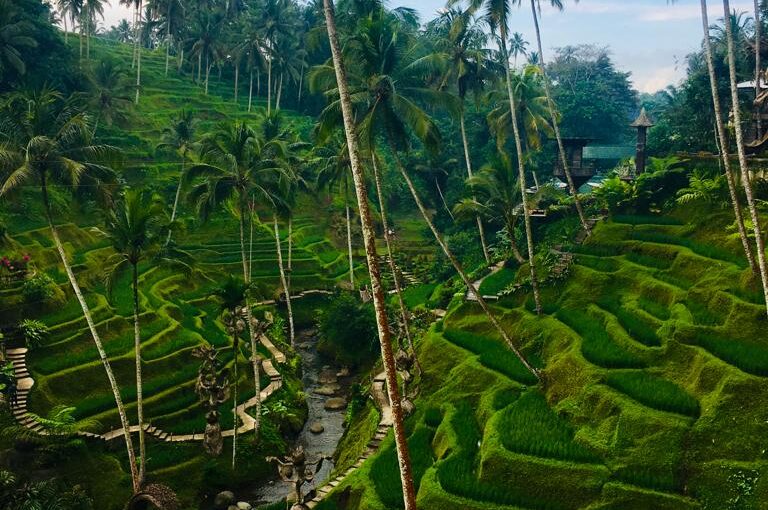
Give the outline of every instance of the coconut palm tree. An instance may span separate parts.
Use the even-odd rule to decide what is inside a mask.
[[[574,203],[583,229],[589,234],[591,229],[586,217],[571,173],[567,155],[563,143],[558,120],[558,113],[552,95],[549,80],[547,74],[537,7],[540,9],[540,0],[530,0],[531,7],[537,42],[539,59],[541,72],[543,76],[543,83],[552,126],[557,144],[560,157],[569,190],[574,199]],[[563,0],[549,0],[549,3],[554,7],[562,11],[564,7]]]
[[[392,408],[394,434],[404,501],[404,510],[416,510],[416,497],[404,423],[403,413],[397,379],[397,374],[390,334],[386,308],[386,298],[383,290],[376,249],[373,220],[368,205],[367,193],[359,151],[353,109],[335,19],[332,0],[323,0],[324,12],[339,94],[344,127],[361,220],[365,248],[372,288],[374,306],[389,398]]]
[[[504,69],[508,100],[510,109],[517,160],[528,253],[530,277],[536,311],[541,315],[541,303],[535,259],[535,252],[529,205],[526,196],[527,182],[525,165],[526,161],[518,120],[518,109],[513,91],[513,83],[507,43],[509,36],[509,18],[512,4],[521,0],[470,0],[469,5],[470,12],[476,12],[484,8],[486,9],[486,21],[494,34],[498,34],[498,38],[501,50],[500,55]]]
[[[253,197],[258,202],[274,208],[280,204],[280,194],[276,191],[289,182],[290,177],[280,159],[288,152],[283,141],[275,140],[263,141],[252,128],[240,121],[230,124],[224,124],[201,140],[201,163],[195,165],[188,170],[187,178],[192,182],[196,182],[189,194],[190,201],[196,205],[199,214],[205,221],[216,208],[231,205],[238,219],[243,279],[246,285],[250,285],[251,279],[245,245],[246,222],[250,217],[249,202]],[[246,308],[255,385],[258,393],[259,383],[256,340],[252,327],[251,307],[246,303]]]
[[[68,29],[67,20],[69,20],[72,25],[73,31],[77,19],[79,18],[79,11],[82,5],[82,0],[56,0],[56,6],[59,13],[64,24],[65,44],[68,44]]]
[[[485,46],[487,38],[474,17],[467,12],[454,9],[450,9],[443,12],[433,23],[436,34],[438,51],[443,52],[447,65],[441,81],[440,89],[444,89],[448,84],[455,85],[460,102],[458,110],[459,122],[467,174],[471,178],[473,173],[465,120],[465,102],[468,92],[478,96],[485,84],[486,78],[487,63],[490,59],[490,52]],[[481,217],[477,216],[476,220],[482,248],[487,264],[491,262]]]
[[[97,187],[113,177],[110,169],[99,162],[115,150],[108,146],[95,144],[92,139],[90,126],[86,115],[56,92],[48,90],[37,92],[17,93],[9,99],[0,113],[0,124],[10,137],[0,148],[0,160],[9,170],[0,189],[0,198],[27,183],[39,186],[44,211],[53,240],[76,298],[81,308],[109,382],[115,401],[124,434],[134,493],[141,489],[130,431],[130,427],[118,385],[92,315],[70,264],[65,248],[55,225],[54,214],[49,195],[49,186],[60,185],[76,188],[84,182]]]
[[[159,149],[168,149],[173,150],[180,155],[181,163],[181,167],[171,215],[171,222],[176,221],[177,212],[186,170],[186,163],[188,155],[194,144],[195,136],[195,121],[193,113],[189,110],[181,110],[177,115],[172,118],[172,124],[163,130],[162,141],[157,147]],[[169,228],[166,240],[166,246],[170,243],[173,231]]]
[[[733,28],[732,23],[726,23],[727,50],[729,71],[729,81],[733,111],[738,159],[741,172],[741,179],[745,192],[755,237],[758,265],[766,303],[766,313],[768,313],[768,270],[766,266],[765,243],[763,236],[760,219],[752,186],[750,173],[746,157],[745,146],[743,138],[737,81],[736,58],[734,45]],[[730,12],[730,0],[723,0],[724,19],[728,19]]]
[[[24,75],[26,71],[26,64],[23,56],[25,49],[37,47],[37,40],[27,35],[33,28],[28,23],[19,19],[18,11],[10,0],[0,0],[0,81],[12,69],[19,75]]]
[[[114,121],[124,119],[126,111],[132,99],[128,96],[128,85],[125,71],[117,61],[111,58],[104,58],[89,72],[89,82],[90,88],[89,101],[91,109],[95,112],[95,117],[93,135],[95,136],[99,123],[103,119],[109,127]]]
[[[128,189],[122,198],[115,203],[106,213],[104,229],[99,232],[109,240],[115,253],[107,261],[107,288],[111,289],[112,283],[124,273],[130,272],[133,301],[134,345],[137,397],[137,415],[139,431],[139,477],[141,485],[145,482],[146,466],[146,453],[144,423],[140,317],[139,296],[139,264],[157,252],[162,244],[162,234],[166,221],[163,205],[159,197]]]
[[[264,43],[260,31],[254,27],[254,23],[250,21],[244,39],[234,47],[234,53],[238,61],[245,60],[245,68],[249,74],[249,85],[248,112],[251,112],[252,107],[253,89],[253,82],[254,72],[258,73],[265,67],[265,58],[262,50]]]
[[[725,175],[728,185],[731,202],[734,212],[735,220],[744,251],[746,257],[754,274],[758,275],[759,271],[746,230],[736,181],[730,158],[727,151],[728,143],[728,132],[724,123],[720,95],[718,89],[715,68],[706,0],[701,0],[704,53],[708,71],[715,116],[716,134]]]
[[[209,12],[205,13],[199,13],[196,28],[195,39],[192,45],[192,55],[197,57],[198,61],[198,79],[199,81],[203,59],[205,62],[205,94],[208,95],[209,85],[210,70],[214,63],[221,59],[223,55],[223,49],[221,45],[221,31],[223,27],[223,18],[218,12]]]
[[[516,32],[512,34],[509,43],[509,52],[513,55],[514,61],[514,67],[517,68],[517,63],[518,57],[522,55],[524,57],[528,55],[528,43],[520,32]]]
[[[83,0],[84,25],[86,32],[85,34],[86,38],[86,58],[90,61],[90,44],[91,30],[96,27],[97,16],[104,20],[104,5],[108,0]]]
[[[272,112],[272,94],[274,86],[273,79],[273,66],[275,59],[279,58],[278,49],[278,39],[286,36],[295,30],[296,26],[293,6],[289,0],[265,0],[261,7],[261,12],[258,24],[265,43],[263,50],[265,55],[267,71],[267,114]]]
[[[755,97],[758,97],[761,91],[760,83],[764,81],[762,74],[761,61],[762,25],[760,5],[760,0],[754,0],[754,24],[755,54]],[[757,138],[758,140],[762,139],[762,121],[760,112],[756,112],[756,124]]]

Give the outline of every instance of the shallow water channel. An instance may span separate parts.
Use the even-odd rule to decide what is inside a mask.
[[[308,419],[292,446],[300,445],[304,447],[309,462],[314,462],[324,456],[332,456],[344,431],[343,423],[345,415],[344,411],[329,411],[325,409],[325,404],[328,399],[335,397],[346,398],[350,382],[349,377],[338,377],[337,383],[328,382],[335,378],[339,368],[326,365],[317,352],[316,347],[317,339],[312,331],[298,332],[296,340],[297,350],[302,360],[302,381],[308,404]],[[266,504],[284,499],[292,490],[291,484],[279,480],[275,467],[275,477],[267,483],[253,488],[248,498],[257,504]],[[324,461],[321,469],[315,476],[314,485],[319,486],[327,479],[333,468],[332,461]],[[339,389],[332,395],[320,395],[315,392],[321,388],[326,389],[336,383]],[[318,434],[311,432],[310,427],[316,423],[320,423],[324,430]],[[311,489],[311,485],[305,485],[303,489],[304,493]]]

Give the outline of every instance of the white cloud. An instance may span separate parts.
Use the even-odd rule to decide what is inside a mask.
[[[683,78],[684,72],[676,66],[668,66],[656,68],[651,72],[643,74],[642,78],[635,80],[635,85],[638,90],[642,92],[652,93],[663,89],[669,85],[679,82]]]

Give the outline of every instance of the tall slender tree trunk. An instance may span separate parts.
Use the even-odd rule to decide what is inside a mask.
[[[63,12],[62,15],[64,25],[65,45],[69,46],[68,45],[68,36],[67,17],[67,12]]]
[[[567,156],[562,139],[557,116],[555,104],[553,100],[544,56],[542,40],[538,16],[536,8],[536,0],[531,0],[531,6],[537,41],[540,63],[540,68],[542,73],[545,93],[553,129],[557,143],[561,162],[563,167],[569,189],[574,199],[575,206],[581,223],[585,231],[589,234],[591,229],[584,212],[581,201],[578,196],[578,191],[575,186]]]
[[[80,64],[82,64],[83,54],[83,34],[84,28],[83,17],[84,17],[83,13],[80,14],[79,31],[79,56]]]
[[[238,368],[239,346],[239,334],[235,325],[234,312],[233,315],[233,386],[233,440],[231,466],[233,471],[235,471],[237,454],[237,445],[239,422],[239,418],[237,413],[238,401],[237,388],[238,390]]]
[[[460,120],[460,128],[465,159],[468,177],[472,178],[473,174],[471,159],[465,125],[465,121],[464,104],[461,105]],[[483,253],[487,264],[490,264],[491,259],[486,240],[482,221],[479,215],[477,215],[476,220]]]
[[[175,221],[182,188],[185,171],[186,157],[186,149],[182,153],[181,172],[177,186],[172,210],[171,219],[172,224]],[[167,247],[170,242],[172,237],[172,229],[169,228],[165,244]]]
[[[283,73],[281,70],[279,77],[277,88],[277,93],[275,109],[278,111],[280,110],[280,105],[282,93],[283,85]]]
[[[268,60],[268,68],[267,93],[268,91],[267,98],[267,114],[269,115],[271,112],[271,108],[272,86],[272,62],[271,57]]]
[[[279,233],[279,229],[277,215],[273,214],[274,229],[278,262],[281,282],[285,296],[289,322],[290,345],[293,348],[295,344],[295,336],[293,315],[290,295],[290,291],[283,262],[282,251]]]
[[[239,76],[239,63],[235,63],[235,73],[234,94],[234,101],[237,106],[238,103],[238,98]]]
[[[141,487],[131,435],[129,423],[118,385],[89,308],[78,284],[76,278],[67,258],[64,248],[53,221],[46,181],[44,175],[41,189],[46,216],[53,239],[71,286],[80,306],[97,350],[113,394],[124,435],[128,457],[128,463],[132,481],[132,487],[134,494],[140,491]]]
[[[348,193],[348,179],[345,175],[344,186],[345,207],[346,217],[346,222],[349,268],[350,280],[353,290],[355,286],[354,269],[354,265],[352,245],[351,218]]]
[[[702,23],[704,35],[704,49],[710,81],[715,118],[716,137],[720,148],[720,152],[735,218],[745,255],[754,274],[760,274],[745,227],[736,181],[728,152],[728,145],[727,132],[723,120],[723,116],[714,63],[710,34],[710,28],[706,0],[701,0],[702,18]]]
[[[256,73],[257,81],[257,97],[260,97],[261,86],[260,75],[260,71],[257,67]]]
[[[755,24],[755,98],[757,98],[761,91],[762,74],[761,63],[762,23],[760,13],[760,0],[754,0]],[[756,121],[757,140],[762,140],[762,127],[761,108],[759,107],[755,109]]]
[[[90,8],[86,6],[86,18],[87,22],[86,29],[86,60],[90,60],[90,37],[91,21],[92,23]]]
[[[752,187],[751,178],[746,158],[742,129],[738,92],[734,44],[731,23],[725,22],[726,30],[730,85],[733,108],[737,150],[742,180],[753,225],[757,250],[757,257],[766,305],[766,313],[768,313],[768,272],[766,268],[765,243],[762,235],[761,224]],[[729,21],[730,11],[730,0],[723,0],[724,14],[724,19]]]
[[[255,411],[255,434],[258,435],[260,424],[261,408],[260,393],[261,391],[259,373],[259,358],[258,354],[255,334],[253,328],[253,318],[249,299],[246,295],[246,303],[245,308],[246,312],[247,326],[250,341],[251,355],[251,360],[254,376],[254,383],[256,399]],[[246,257],[244,234],[244,224],[247,208],[245,203],[246,197],[240,197],[239,215],[240,243],[243,277],[246,284],[250,286],[251,280],[251,276]]]
[[[144,423],[143,400],[142,366],[141,349],[141,343],[139,315],[138,274],[138,268],[136,263],[132,263],[132,269],[134,336],[135,362],[136,377],[137,413],[137,422],[139,429],[139,483],[143,486],[146,476],[146,453]]]
[[[345,131],[360,215],[367,261],[371,280],[373,300],[389,399],[391,404],[393,420],[393,428],[404,500],[404,510],[416,510],[416,497],[403,417],[403,413],[397,379],[397,371],[391,341],[386,308],[386,300],[382,284],[376,249],[373,221],[368,205],[366,188],[355,129],[351,101],[337,33],[332,0],[323,0],[325,17],[340,98]]]
[[[209,92],[209,84],[210,68],[211,68],[209,56],[207,54],[206,57],[206,61],[205,82],[205,95],[207,96]]]
[[[438,180],[435,176],[435,179],[434,179],[437,191],[443,205],[445,209],[448,213],[451,219],[451,220],[455,220],[454,216],[449,207],[444,196]]]
[[[197,82],[199,83],[201,82],[202,62],[202,52],[198,52],[198,57]]]
[[[248,108],[248,112],[250,113],[252,109],[253,86],[253,72],[254,71],[250,70],[249,75],[249,89]]]
[[[506,77],[506,85],[509,103],[512,124],[518,163],[519,179],[521,194],[527,243],[531,283],[537,315],[542,313],[537,272],[535,262],[535,255],[532,226],[530,216],[530,209],[526,192],[527,186],[525,172],[525,155],[523,151],[520,131],[518,123],[516,102],[512,88],[512,80],[507,48],[506,41],[506,33],[501,36],[502,55]]]
[[[381,178],[377,162],[377,157],[375,149],[371,148],[372,165],[377,197],[387,251],[389,267],[391,272],[401,314],[407,342],[407,346],[410,352],[415,356],[415,352],[410,331],[410,324],[409,313],[402,295],[402,287],[395,262],[391,236],[387,216],[385,202],[383,198]]]
[[[136,71],[137,69],[136,80],[136,85],[135,104],[139,104],[140,93],[141,81],[141,46],[137,46],[137,64]],[[139,16],[139,20],[141,19]]]
[[[497,319],[476,287],[464,270],[461,264],[453,254],[435,226],[414,185],[397,151],[393,141],[390,137],[389,144],[395,162],[423,218],[427,224],[440,247],[470,291],[476,296],[478,303],[489,320],[508,346],[526,368],[538,379],[540,374],[526,359],[516,346],[511,338]]]
[[[300,77],[298,87],[297,109],[300,107],[301,103],[303,87],[303,80],[305,63],[303,60],[302,63],[300,71]]]
[[[137,3],[134,13],[134,44],[132,62],[132,69],[134,69],[136,65],[139,43],[139,17],[140,7]]]
[[[179,52],[178,67],[177,72],[181,72],[184,61],[184,47],[182,42],[180,42],[179,45]]]
[[[170,29],[171,25],[170,21],[172,1],[169,0],[166,18],[166,25],[167,23],[166,32],[166,44],[165,67],[165,75],[167,78],[169,66],[170,52],[171,39],[170,34]]]

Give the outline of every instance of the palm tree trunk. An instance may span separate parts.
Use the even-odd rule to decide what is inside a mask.
[[[753,192],[750,173],[747,164],[743,138],[737,83],[735,56],[732,26],[730,22],[725,22],[726,30],[730,85],[733,110],[738,158],[741,171],[742,183],[746,193],[747,203],[752,220],[757,248],[757,257],[766,305],[766,313],[768,313],[768,273],[766,269],[765,246],[760,225],[760,221]],[[729,21],[730,11],[730,0],[723,0],[724,19]]]
[[[261,84],[260,79],[260,71],[257,67],[256,71],[257,83],[257,97],[260,97]]]
[[[303,81],[305,63],[306,62],[302,61],[302,65],[300,71],[300,78],[298,86],[298,90],[297,109],[300,107],[302,97]]]
[[[434,179],[438,194],[445,209],[448,213],[451,219],[455,220],[454,216],[449,207],[446,201],[441,188],[439,184],[439,182],[437,178]]]
[[[432,221],[428,211],[421,200],[415,187],[407,171],[400,158],[393,140],[389,138],[389,143],[393,158],[423,218],[432,232],[437,242],[467,287],[476,297],[479,304],[489,320],[508,346],[526,368],[538,379],[539,373],[527,360],[515,345],[511,338],[492,312],[480,293],[466,273],[458,260],[453,254]]]
[[[235,73],[234,94],[234,101],[236,105],[238,104],[238,100],[239,72],[239,63],[235,63]]]
[[[80,16],[79,31],[79,57],[80,63],[82,63],[83,55],[83,32],[84,28],[83,23],[83,15],[82,12]]]
[[[86,6],[86,18],[87,22],[86,29],[86,60],[90,60],[90,37],[91,21],[92,23],[90,9]]]
[[[142,364],[141,351],[141,343],[139,315],[138,274],[138,268],[135,262],[132,267],[133,303],[135,366],[136,373],[137,409],[137,416],[139,431],[139,482],[142,486],[145,480],[146,472],[146,454],[144,425],[143,402]]]
[[[201,82],[202,62],[202,52],[200,52],[199,54],[198,52],[198,57],[197,82],[199,83]]]
[[[535,263],[535,256],[533,236],[530,215],[530,210],[526,194],[526,183],[524,155],[520,131],[518,123],[516,101],[513,93],[511,72],[508,59],[508,53],[505,40],[506,34],[501,36],[502,55],[506,77],[506,83],[517,156],[518,162],[519,179],[524,217],[525,227],[528,249],[531,284],[533,293],[536,311],[539,315],[542,313],[537,274]]]
[[[720,151],[736,222],[743,249],[753,273],[757,275],[759,271],[746,230],[735,178],[727,148],[727,132],[723,120],[723,116],[714,64],[706,0],[701,0],[702,16],[702,22],[704,33],[704,50],[708,69],[715,116],[716,137],[719,142]]]
[[[184,150],[182,154],[181,171],[178,182],[173,205],[171,217],[171,222],[175,222],[184,177],[185,172],[186,154],[186,150]],[[169,228],[165,245],[167,246],[170,243],[172,235],[172,229]]]
[[[169,68],[170,46],[171,41],[170,34],[170,26],[171,28],[170,19],[172,2],[169,0],[167,13],[166,20],[167,25],[166,36],[166,45],[165,68],[165,76],[167,77]]]
[[[183,43],[179,42],[179,52],[178,67],[177,72],[181,72],[184,61],[184,48]]]
[[[574,201],[579,218],[583,228],[589,234],[591,229],[586,217],[574,183],[565,149],[563,143],[556,112],[556,108],[553,100],[548,76],[546,70],[541,34],[538,16],[536,9],[536,0],[531,0],[531,5],[538,47],[540,66],[543,78],[544,88],[553,129],[557,143],[561,161],[569,188],[571,194],[574,198]]]
[[[279,76],[277,93],[276,102],[276,111],[280,111],[280,105],[282,93],[283,85],[283,72],[281,71]]]
[[[208,55],[206,55],[206,62],[205,83],[205,95],[207,96],[209,92],[209,78],[211,65],[210,64],[210,60]]]
[[[355,286],[354,273],[354,265],[352,245],[351,218],[348,194],[348,179],[345,175],[345,181],[344,179],[345,187],[344,189],[346,220],[347,240],[349,265],[350,280],[353,290]]]
[[[67,13],[66,11],[62,13],[62,16],[64,25],[65,45],[68,46],[68,34],[67,17]]]
[[[252,108],[253,86],[253,72],[254,71],[250,70],[249,75],[249,90],[248,107],[248,111],[250,114]]]
[[[130,432],[130,426],[117,382],[88,306],[82,293],[72,269],[68,261],[67,256],[54,224],[50,204],[45,176],[44,175],[41,187],[44,207],[49,227],[56,247],[61,259],[71,286],[81,308],[109,382],[115,401],[124,434],[128,457],[128,463],[131,475],[133,493],[138,493],[141,489],[140,479],[136,464],[136,460]]]
[[[760,14],[760,9],[759,0],[754,0],[755,21],[755,97],[757,98],[760,93],[761,74],[761,48],[762,26]],[[756,122],[757,140],[762,140],[762,127],[761,108],[756,108],[755,114],[756,116]]]
[[[466,165],[468,176],[470,179],[473,175],[471,159],[465,125],[465,117],[463,105],[460,114],[460,128]],[[479,215],[476,218],[483,253],[487,264],[491,264],[491,260],[486,240],[482,221]]]
[[[254,385],[256,394],[255,417],[255,422],[254,429],[257,436],[260,423],[261,408],[260,395],[259,362],[256,340],[255,334],[253,330],[253,318],[249,300],[246,296],[246,306],[245,306],[251,352],[251,361],[254,374]],[[244,283],[249,285],[251,282],[250,273],[246,257],[244,235],[244,222],[247,208],[243,197],[240,198],[239,217],[240,243]]]
[[[295,336],[293,316],[291,303],[290,292],[284,268],[278,223],[277,215],[273,213],[273,218],[277,255],[281,282],[285,296],[289,322],[290,343],[292,348],[294,347]]]
[[[381,179],[380,173],[378,169],[376,152],[372,148],[372,165],[377,197],[384,235],[390,269],[393,278],[393,282],[398,300],[406,337],[408,350],[415,356],[410,330],[410,325],[409,314],[402,295],[402,288],[394,258],[389,226],[387,218],[385,203],[383,197]]]
[[[267,98],[267,114],[269,115],[271,112],[272,82],[271,75],[272,77],[272,61],[269,57],[268,64],[268,72],[267,93],[268,91]]]
[[[137,3],[134,14],[134,43],[132,63],[132,69],[135,68],[138,53],[139,43],[139,25],[140,7]]]
[[[397,379],[397,370],[393,353],[387,316],[385,295],[382,284],[376,249],[373,221],[367,200],[367,193],[356,135],[350,96],[337,33],[332,0],[323,0],[325,17],[340,98],[345,131],[361,220],[365,248],[372,288],[373,300],[385,374],[388,394],[392,410],[394,434],[404,501],[404,510],[416,510],[416,496],[403,418],[403,414]]]
[[[233,334],[233,398],[233,435],[232,458],[231,462],[232,470],[234,470],[236,466],[236,458],[239,421],[237,412],[238,400],[237,396],[238,382],[238,369],[239,341],[237,329],[233,324],[234,331]]]
[[[141,49],[140,45],[137,49],[137,65],[136,70],[137,68],[136,81],[136,87],[135,104],[138,105],[140,96],[141,76]]]

